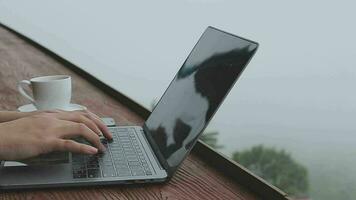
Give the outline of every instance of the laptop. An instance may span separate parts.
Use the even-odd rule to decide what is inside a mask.
[[[230,34],[209,26],[202,35],[155,107],[143,126],[121,126],[109,127],[114,139],[110,142],[102,138],[102,143],[107,147],[107,151],[101,154],[93,155],[86,155],[70,153],[57,153],[46,155],[50,162],[40,164],[34,163],[23,165],[7,165],[3,162],[0,168],[0,189],[7,189],[53,187],[99,185],[156,182],[163,182],[169,180],[177,170],[179,166],[188,155],[214,114],[246,66],[257,50],[258,43]]]

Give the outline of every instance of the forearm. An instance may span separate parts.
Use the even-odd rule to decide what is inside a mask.
[[[24,117],[25,117],[31,114],[32,113],[24,113],[16,111],[0,111],[0,123],[14,120]]]

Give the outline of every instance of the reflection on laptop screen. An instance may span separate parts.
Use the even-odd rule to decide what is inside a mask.
[[[258,44],[209,27],[204,33],[171,83],[145,124],[146,128],[153,138],[160,152],[166,160],[169,166],[173,168],[179,165],[194,144],[205,127],[221,103],[256,50]]]

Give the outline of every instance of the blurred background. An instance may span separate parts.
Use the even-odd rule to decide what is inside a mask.
[[[0,22],[11,27],[60,55],[141,104],[150,109],[158,100],[207,26],[213,26],[260,43],[259,50],[213,119],[202,138],[207,143],[297,199],[329,200],[334,199],[350,200],[356,198],[356,127],[355,123],[356,99],[353,88],[356,84],[356,30],[355,25],[356,13],[354,9],[356,5],[353,1],[327,1],[323,0],[277,1],[194,0],[166,1],[162,0],[144,1],[130,1],[108,0],[104,1],[76,0],[49,1],[41,0],[24,1],[14,0],[10,1],[0,0]]]

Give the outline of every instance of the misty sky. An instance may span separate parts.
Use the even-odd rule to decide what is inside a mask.
[[[68,1],[47,1],[43,0],[25,1],[14,0],[10,1],[0,0],[0,21],[11,26],[86,70],[135,100],[148,107],[153,99],[158,99],[166,88],[207,26],[213,26],[260,43],[260,48],[211,123],[210,130],[220,130],[219,142],[225,145],[224,153],[228,153],[261,143],[288,149],[299,159],[307,163],[328,159],[340,159],[350,156],[355,156],[356,152],[352,147],[356,143],[355,130],[356,93],[353,88],[356,84],[356,45],[355,10],[356,4],[352,1],[306,1],[227,1],[210,0],[152,1]],[[332,156],[326,150],[331,147],[336,147],[339,151]]]
[[[237,125],[239,132],[251,126],[274,128],[287,127],[291,135],[294,128],[342,131],[355,131],[353,115],[356,108],[356,97],[352,89],[356,82],[355,40],[356,30],[353,25],[355,17],[352,13],[355,5],[350,2],[302,1],[295,2],[277,1],[259,2],[213,1],[195,0],[175,2],[160,1],[146,2],[132,1],[128,2],[108,1],[106,3],[94,1],[50,1],[40,0],[28,2],[14,0],[12,1],[0,1],[0,19],[3,23],[8,24],[82,67],[146,106],[155,98],[159,98],[205,28],[210,25],[259,42],[260,49],[216,116],[214,123],[219,129],[223,129],[219,124],[228,126]]]

